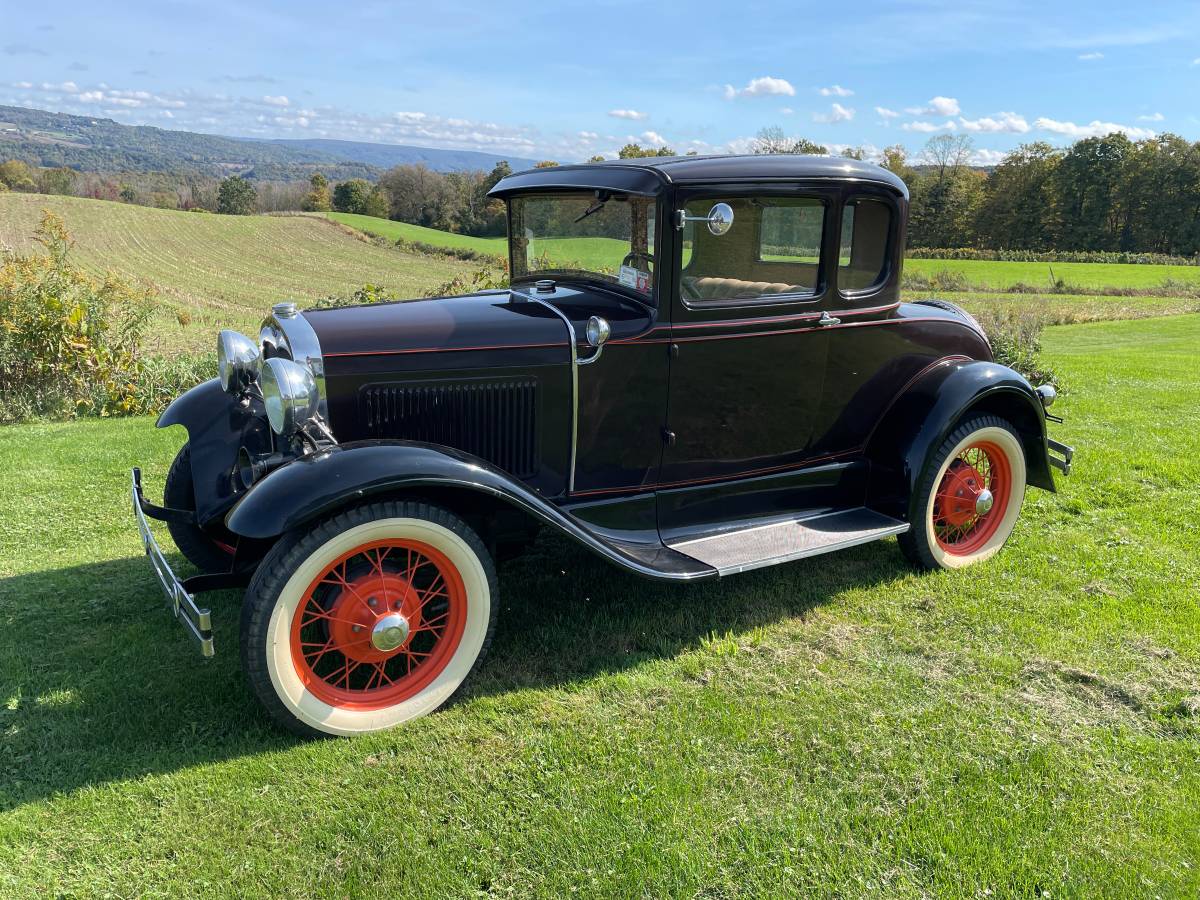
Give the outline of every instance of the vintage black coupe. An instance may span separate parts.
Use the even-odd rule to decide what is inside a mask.
[[[919,568],[957,568],[990,558],[1012,533],[1027,484],[1054,491],[1053,468],[1068,472],[1072,450],[1046,437],[1054,391],[994,362],[987,336],[971,316],[948,302],[899,300],[908,200],[905,184],[885,169],[852,160],[797,155],[633,160],[537,169],[506,177],[491,194],[508,205],[511,288],[463,296],[301,311],[292,303],[277,303],[256,339],[223,330],[218,341],[220,375],[175,399],[156,424],[185,426],[189,436],[166,477],[163,507],[146,501],[135,469],[132,496],[144,544],[178,617],[211,656],[211,617],[192,598],[199,591],[247,584],[241,622],[241,662],[254,690],[274,719],[300,733],[346,735],[393,727],[445,704],[479,663],[490,643],[498,606],[494,556],[520,550],[541,527],[555,528],[625,571],[662,581],[689,582],[782,563],[895,535],[904,554]],[[164,519],[179,550],[203,572],[181,582],[158,549],[145,517]]]

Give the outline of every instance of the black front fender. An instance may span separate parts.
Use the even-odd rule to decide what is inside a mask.
[[[929,459],[960,421],[970,414],[993,414],[1008,421],[1017,431],[1025,451],[1028,484],[1054,492],[1043,407],[1031,384],[1015,370],[994,362],[955,359],[936,363],[896,399],[868,441],[867,456],[878,466],[878,474],[873,476],[872,506],[897,514],[907,510],[907,501],[918,484]]]
[[[255,399],[244,402],[233,397],[222,389],[218,380],[214,378],[200,384],[177,397],[161,414],[156,423],[159,428],[180,424],[188,431],[197,520],[203,525],[224,514],[245,491],[238,478],[233,477],[239,449],[244,445],[257,454],[272,448],[272,437],[261,402]]]
[[[271,472],[251,488],[226,517],[226,527],[239,536],[260,540],[270,540],[357,501],[428,489],[456,489],[500,500],[557,529],[605,559],[635,573],[658,580],[684,581],[717,575],[716,570],[665,549],[660,544],[648,552],[607,539],[503,471],[474,456],[440,445],[402,441],[361,441],[341,445],[297,459]]]

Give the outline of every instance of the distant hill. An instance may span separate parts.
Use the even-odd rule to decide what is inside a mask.
[[[212,176],[239,174],[255,179],[301,179],[318,169],[334,180],[356,177],[375,178],[385,169],[401,163],[423,163],[436,171],[490,170],[499,159],[508,158],[514,169],[533,166],[530,160],[466,151],[330,140],[257,140],[121,124],[107,118],[73,115],[0,105],[0,160],[14,157],[39,166],[67,166],[88,172],[196,172]]]
[[[268,142],[278,146],[322,154],[330,158],[357,162],[384,169],[398,165],[422,163],[431,169],[441,172],[479,170],[487,171],[503,160],[507,160],[514,170],[534,167],[535,160],[475,151],[446,149],[325,139],[276,139]]]

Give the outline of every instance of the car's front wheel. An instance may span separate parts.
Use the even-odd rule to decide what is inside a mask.
[[[983,415],[966,420],[951,433],[930,459],[909,503],[910,530],[899,537],[900,546],[910,561],[923,568],[961,568],[988,559],[999,551],[1014,530],[1026,487],[1026,463],[1022,443],[1010,424],[999,417]]]
[[[439,507],[408,501],[371,503],[333,515],[313,527],[284,536],[262,561],[247,591],[243,610],[241,643],[243,667],[257,696],[276,721],[301,735],[352,735],[387,729],[428,713],[447,702],[474,670],[491,643],[496,602],[496,578],[493,563],[477,534],[459,518]]]

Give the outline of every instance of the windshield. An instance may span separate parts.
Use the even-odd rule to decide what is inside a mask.
[[[654,199],[588,191],[515,197],[510,202],[513,279],[546,275],[581,276],[622,285],[647,297],[653,292],[654,262]]]

